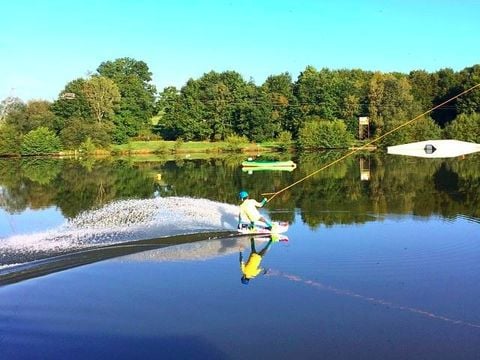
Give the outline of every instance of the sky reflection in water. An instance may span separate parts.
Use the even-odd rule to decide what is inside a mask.
[[[328,176],[319,178],[315,185],[304,188],[307,199],[302,198],[299,188],[292,193],[297,205],[292,208],[287,198],[268,208],[273,218],[290,217],[289,241],[273,243],[261,262],[268,274],[258,276],[245,285],[240,280],[239,249],[248,257],[251,243],[249,237],[204,240],[136,253],[0,287],[0,354],[18,358],[31,358],[40,352],[49,358],[63,352],[74,358],[117,356],[121,358],[136,356],[171,358],[370,358],[477,359],[480,355],[480,313],[478,306],[480,275],[480,244],[475,210],[469,206],[475,202],[474,184],[479,179],[456,163],[444,164],[421,163],[428,175],[417,173],[407,166],[395,167],[383,158],[384,168],[372,168],[371,182],[359,182],[354,164]],[[336,193],[336,203],[325,189],[335,190],[350,188],[358,193],[358,201]],[[164,181],[186,174],[184,170],[168,165],[162,171]],[[245,187],[250,188],[257,178],[242,176]],[[175,189],[186,197],[189,182]],[[293,179],[273,176],[270,180],[287,182]],[[365,197],[366,192],[384,195],[375,199]],[[260,249],[267,239],[255,239]],[[216,187],[231,186],[224,182]],[[217,206],[226,202],[212,201]]]
[[[472,359],[479,354],[480,316],[478,305],[480,273],[479,242],[474,234],[478,224],[461,218],[448,221],[438,218],[427,221],[413,217],[397,217],[355,226],[336,226],[313,230],[300,223],[292,225],[288,242],[274,243],[261,262],[268,272],[251,280],[248,286],[241,284],[238,251],[242,246],[248,254],[249,239],[211,240],[141,253],[106,261],[2,288],[0,302],[4,351],[27,355],[42,350],[47,354],[81,347],[78,357],[99,355],[106,349],[113,354],[133,354],[133,347],[143,343],[146,355],[160,355],[162,343],[170,351],[168,357],[182,356],[189,349],[198,349],[198,354],[188,353],[196,359],[210,353],[214,358],[256,356],[340,357],[401,358],[408,356],[454,358],[459,354]],[[33,344],[20,350],[18,344]],[[97,344],[92,347],[86,346],[86,340]],[[45,335],[53,333],[60,342]],[[261,247],[266,239],[256,239]]]

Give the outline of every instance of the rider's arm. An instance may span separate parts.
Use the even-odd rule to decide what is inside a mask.
[[[260,202],[256,201],[255,204],[256,207],[262,207],[267,203],[267,199],[266,198],[262,198],[264,199]]]

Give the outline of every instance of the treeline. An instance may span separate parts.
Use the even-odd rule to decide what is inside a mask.
[[[300,148],[338,148],[348,146],[359,136],[358,118],[366,115],[370,120],[370,137],[379,136],[408,120],[480,82],[480,64],[456,72],[448,68],[431,73],[421,70],[412,71],[408,74],[347,70],[316,69],[308,65],[295,81],[288,73],[269,76],[261,86],[246,80],[236,71],[209,72],[197,79],[191,79],[180,89],[168,87],[159,93],[152,83],[152,74],[145,62],[129,58],[121,58],[101,63],[95,73],[88,77],[76,79],[68,83],[53,103],[41,99],[25,103],[18,99],[7,98],[0,103],[0,155],[54,153],[63,150],[106,148],[113,143],[121,144],[133,139],[198,140],[219,141],[233,138],[257,142],[274,139],[281,142],[295,141]],[[384,144],[390,144],[444,137],[480,142],[480,91],[475,90],[436,110],[424,118],[386,138]]]

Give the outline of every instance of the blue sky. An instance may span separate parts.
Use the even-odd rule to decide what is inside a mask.
[[[122,57],[129,57],[146,62],[153,74],[153,82],[159,90],[171,85],[180,87],[190,78],[197,78],[207,71],[236,70],[247,80],[252,78],[260,85],[267,76],[288,71],[295,80],[308,64],[320,69],[358,68],[368,70],[408,72],[417,69],[432,71],[447,67],[457,70],[480,63],[480,0],[395,1],[247,0],[216,1],[196,0],[135,0],[79,0],[75,1],[67,0],[16,0],[1,2],[0,39],[0,100],[12,94],[25,100],[34,99],[54,100],[69,81],[95,71],[101,62]]]

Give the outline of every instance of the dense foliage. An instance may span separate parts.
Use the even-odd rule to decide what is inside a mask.
[[[61,144],[60,140],[55,133],[51,130],[45,127],[39,127],[34,130],[32,130],[25,135],[22,142],[21,147],[21,155],[39,155],[56,153],[61,150]]]
[[[328,121],[314,118],[305,123],[303,127],[300,130],[298,141],[299,148],[304,149],[326,149],[345,148],[351,145],[353,140],[353,136],[347,132],[347,129],[345,123],[339,120]]]
[[[480,113],[474,113],[469,115],[465,114],[459,115],[456,120],[446,126],[445,131],[448,138],[480,143]]]
[[[372,72],[357,69],[347,70],[316,69],[308,65],[295,81],[288,73],[269,76],[261,86],[246,80],[236,71],[209,72],[196,79],[190,79],[179,89],[169,86],[159,93],[152,83],[152,74],[145,62],[129,58],[102,62],[95,73],[86,78],[74,79],[67,84],[53,103],[37,100],[24,103],[19,99],[7,98],[0,102],[0,125],[2,129],[0,155],[17,154],[21,137],[40,127],[47,128],[60,138],[64,149],[77,149],[88,139],[96,147],[107,147],[113,143],[125,143],[132,139],[162,138],[166,140],[204,140],[215,141],[243,137],[255,142],[276,139],[282,134],[290,134],[293,141],[299,144],[305,143],[308,129],[324,129],[317,135],[330,137],[314,141],[324,147],[349,146],[352,139],[360,137],[358,117],[370,117],[370,138],[383,135],[409,120],[480,82],[480,64],[456,72],[447,68],[431,73],[421,70],[413,70],[409,74]],[[474,117],[480,113],[480,90],[477,89],[441,106],[426,117],[384,138],[381,144],[388,145],[431,138],[454,137],[458,139],[478,139]],[[342,140],[332,140],[339,131],[350,134]],[[337,129],[329,132],[325,129]]]
[[[108,61],[101,63],[97,70],[99,74],[112,80],[118,87],[120,93],[119,106],[115,113],[114,120],[115,127],[114,128],[113,140],[117,143],[127,142],[128,138],[137,135],[140,130],[150,125],[150,119],[154,115],[156,90],[155,86],[151,84],[152,76],[146,63],[129,58],[121,58],[114,61]]]
[[[0,127],[0,156],[8,156],[19,155],[20,153],[21,138],[22,138],[21,134],[14,126],[10,125],[4,125]]]

